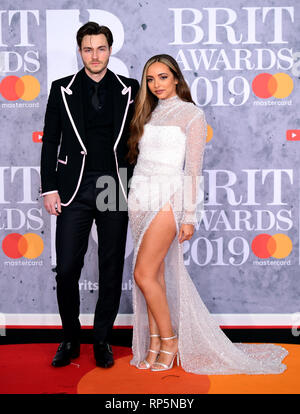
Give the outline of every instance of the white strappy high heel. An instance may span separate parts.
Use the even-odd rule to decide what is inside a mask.
[[[137,366],[137,368],[143,370],[150,369],[152,365],[145,359],[142,362],[141,360]],[[159,351],[155,351],[155,350],[150,349],[147,351],[155,354],[158,355],[159,353]],[[160,335],[158,334],[150,334],[150,337],[160,337]],[[146,366],[141,366],[141,364],[143,364]]]
[[[156,361],[155,360],[155,365],[159,365],[159,367],[155,367],[153,366],[151,367],[151,371],[164,371],[172,369],[175,357],[177,357],[177,366],[181,365],[180,364],[179,352],[178,351],[176,352],[175,353],[163,350],[160,350],[159,353],[164,353],[173,356],[171,361],[169,365]],[[161,337],[161,340],[169,340],[177,338],[177,335],[175,335],[175,336],[167,338],[165,338]]]

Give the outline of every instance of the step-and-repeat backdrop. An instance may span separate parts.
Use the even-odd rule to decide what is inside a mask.
[[[0,14],[0,243],[0,326],[56,326],[60,324],[56,300],[55,264],[55,218],[48,215],[39,196],[40,177],[39,165],[44,115],[50,86],[53,80],[75,73],[82,67],[76,44],[76,32],[81,25],[90,20],[110,27],[115,39],[109,66],[111,70],[140,80],[143,66],[148,58],[159,53],[167,53],[176,58],[190,87],[195,103],[204,110],[209,124],[204,164],[205,212],[192,240],[184,244],[185,263],[200,294],[210,311],[223,326],[290,326],[300,323],[300,263],[299,236],[300,72],[300,3],[295,0],[270,0],[245,2],[240,0],[194,0],[84,1],[14,1],[2,0]],[[93,226],[85,264],[80,281],[82,324],[91,325],[98,292],[97,236]],[[131,267],[133,250],[130,232],[127,241],[121,304],[116,325],[130,326],[132,310],[132,280]]]

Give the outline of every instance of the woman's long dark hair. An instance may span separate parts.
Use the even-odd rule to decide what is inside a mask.
[[[144,126],[150,119],[153,111],[157,105],[158,101],[158,98],[152,94],[147,85],[147,75],[148,69],[153,63],[158,62],[162,63],[169,67],[175,78],[178,82],[176,86],[176,94],[181,100],[194,103],[188,86],[184,78],[177,62],[172,56],[165,54],[160,54],[152,57],[147,61],[144,67],[142,76],[141,85],[135,101],[135,111],[130,126],[130,137],[128,141],[129,151],[127,157],[131,164],[135,164],[138,154],[138,143],[144,131]]]

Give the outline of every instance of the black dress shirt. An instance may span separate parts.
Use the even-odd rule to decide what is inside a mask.
[[[85,132],[87,153],[85,168],[85,171],[113,172],[115,169],[115,163],[113,149],[113,104],[108,72],[105,75],[99,83],[93,81],[84,71],[83,76],[83,82],[84,100],[83,104],[84,108]],[[95,85],[98,86],[99,109],[95,109],[92,98],[95,90]]]

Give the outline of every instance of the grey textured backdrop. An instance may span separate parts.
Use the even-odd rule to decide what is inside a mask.
[[[213,131],[213,137],[207,144],[204,165],[206,222],[202,222],[192,240],[185,243],[185,260],[192,278],[210,311],[217,314],[289,314],[299,311],[299,143],[286,140],[286,130],[300,130],[299,104],[299,75],[296,62],[293,70],[293,53],[299,51],[300,5],[298,1],[253,0],[249,8],[241,0],[205,0],[93,1],[2,1],[0,15],[0,116],[1,120],[0,187],[0,243],[11,233],[36,233],[44,242],[43,254],[31,260],[9,257],[0,249],[0,312],[7,314],[33,314],[41,315],[57,313],[53,247],[54,223],[43,209],[38,193],[39,185],[38,170],[41,144],[32,141],[33,131],[42,131],[44,114],[51,81],[80,69],[80,60],[76,54],[75,34],[79,26],[91,19],[111,27],[116,39],[110,68],[140,80],[143,65],[150,56],[159,53],[167,53],[177,58],[197,104],[203,107],[207,120]],[[93,314],[97,293],[97,244],[92,234],[81,279],[82,314]],[[287,73],[293,81],[293,92],[282,98],[271,97],[266,99],[257,97],[252,88],[252,80],[261,73]],[[252,240],[261,233],[287,235],[292,243],[292,252],[287,257],[263,259],[256,256],[251,248]],[[41,86],[40,94],[32,101],[10,101],[3,97],[3,79],[12,76],[30,75],[37,78]],[[131,272],[132,246],[129,233],[120,314],[131,314]],[[17,107],[20,103],[35,104],[35,107]],[[228,23],[227,28],[214,25],[214,16],[218,24]],[[219,188],[230,182],[230,191]],[[277,249],[282,252],[284,244]]]

